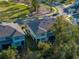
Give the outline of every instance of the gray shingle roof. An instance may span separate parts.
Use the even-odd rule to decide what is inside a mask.
[[[44,19],[40,20],[36,19],[38,20],[34,20],[28,23],[27,24],[30,29],[37,35],[41,34],[48,31],[48,29],[49,31],[55,21],[55,19],[54,18],[46,17]]]
[[[21,36],[24,35],[24,32],[21,29],[18,24],[14,24],[14,23],[2,23],[2,24],[0,24],[0,39],[1,37],[8,37],[12,35],[12,37]],[[13,32],[15,33],[12,35]],[[14,31],[15,31],[15,32]]]

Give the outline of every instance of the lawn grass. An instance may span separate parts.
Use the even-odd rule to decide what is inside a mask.
[[[11,21],[11,19],[17,19],[26,17],[26,15],[30,14],[30,9],[28,5],[25,5],[21,3],[16,3],[10,2],[6,2],[2,1],[4,2],[0,1],[0,20],[1,18],[0,22],[2,20],[3,22],[3,20],[7,21],[7,19]]]

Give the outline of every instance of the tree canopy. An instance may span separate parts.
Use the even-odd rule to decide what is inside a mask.
[[[61,15],[60,17],[57,17],[56,21],[57,22],[53,25],[52,30],[55,36],[55,42],[53,44],[54,49],[53,47],[54,51],[54,54],[55,58],[59,59],[77,59],[78,58],[77,53],[77,47],[78,49],[77,45],[78,47],[76,40],[78,40],[79,38],[79,32],[78,27],[73,25],[69,23],[64,20],[63,21],[64,17],[63,19]],[[59,58],[57,58],[57,57],[58,57]]]

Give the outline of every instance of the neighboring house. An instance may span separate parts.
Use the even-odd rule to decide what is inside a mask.
[[[75,24],[79,24],[79,3],[76,3],[72,5],[67,8],[64,9],[64,12],[71,15],[73,18],[73,23]],[[79,0],[76,0],[76,2],[79,2]]]
[[[28,32],[29,32],[33,39],[35,39],[37,41],[48,41],[46,40],[54,41],[54,39],[55,39],[53,34],[50,30],[52,26],[55,22],[55,20],[52,16],[51,18],[49,17],[43,17],[45,18],[40,20],[38,19],[28,22],[25,23],[27,27]]]
[[[65,12],[69,14],[74,14],[78,12],[77,10],[79,10],[79,0],[76,0],[76,2],[70,6],[64,9],[64,13]],[[77,2],[78,2],[78,3],[77,4]]]
[[[17,47],[18,46],[22,46],[25,38],[24,35],[25,35],[21,28],[20,27],[17,23],[1,23],[0,26],[0,49],[7,48],[9,46],[13,46]]]
[[[77,5],[72,5],[66,8],[64,8],[64,11],[65,13],[73,15],[75,12],[76,14],[76,11],[78,7]]]

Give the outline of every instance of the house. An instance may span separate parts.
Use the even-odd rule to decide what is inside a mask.
[[[73,18],[73,23],[75,24],[79,24],[79,3],[76,3],[79,2],[79,0],[75,0],[77,1],[75,3],[68,7],[64,9],[64,12],[71,15]]]
[[[13,46],[18,47],[23,45],[25,37],[23,36],[25,35],[21,28],[20,27],[17,23],[1,23],[0,26],[0,49],[3,49],[8,47],[9,46]]]
[[[75,8],[78,6],[74,7],[76,6],[72,7],[67,9],[68,8],[64,9],[65,14],[66,12],[67,14],[72,16],[73,17],[72,22],[75,24],[79,23],[79,12],[78,8]]]
[[[68,14],[72,14],[76,13],[76,8],[77,10],[78,6],[74,4],[75,5],[72,5],[66,8],[64,8],[64,12]]]
[[[76,11],[79,10],[79,0],[75,0],[75,3],[68,7],[64,9],[64,13],[65,12],[69,14],[73,14],[78,12]]]
[[[40,19],[36,19],[29,22],[26,22],[25,24],[27,27],[27,31],[29,32],[33,39],[35,39],[37,41],[48,41],[46,40],[54,41],[54,39],[55,39],[53,34],[50,30],[52,26],[55,22],[55,19],[53,17],[49,17],[48,16],[44,17],[45,18],[38,20]]]

